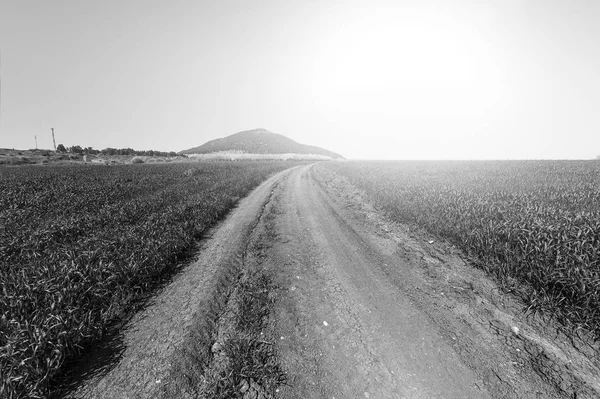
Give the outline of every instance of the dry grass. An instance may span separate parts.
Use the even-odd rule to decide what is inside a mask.
[[[298,161],[325,161],[332,160],[332,157],[316,154],[298,154],[294,153],[274,154],[261,154],[247,153],[240,151],[222,151],[224,152],[219,152],[203,154],[192,154],[188,155],[188,158],[203,161],[262,161],[266,160],[275,161],[287,161],[291,160]]]

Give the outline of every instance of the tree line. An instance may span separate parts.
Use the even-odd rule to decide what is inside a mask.
[[[151,150],[136,150],[129,148],[123,148],[119,149],[115,148],[107,148],[100,150],[94,149],[91,147],[82,147],[78,145],[67,147],[60,143],[57,147],[57,152],[64,153],[68,153],[84,155],[123,155],[146,156],[153,156],[174,157],[178,155],[176,152],[172,151],[168,152]]]

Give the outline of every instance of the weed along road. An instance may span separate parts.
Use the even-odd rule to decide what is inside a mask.
[[[123,336],[123,354],[107,371],[96,373],[74,392],[74,397],[102,398],[193,397],[294,398],[539,398],[598,397],[600,393],[599,370],[575,340],[562,336],[550,324],[524,314],[520,301],[500,291],[483,272],[468,265],[456,249],[417,230],[390,222],[370,204],[360,192],[322,163],[292,168],[273,176],[244,199],[228,218],[213,230],[195,260],[132,319]]]

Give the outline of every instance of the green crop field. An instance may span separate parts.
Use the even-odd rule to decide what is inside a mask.
[[[234,163],[209,163],[112,166],[60,166],[0,168],[0,364],[0,398],[45,397],[53,379],[60,375],[65,362],[77,357],[83,348],[102,338],[107,325],[127,314],[137,299],[174,271],[202,234],[253,188],[273,173],[292,166],[290,162],[238,162]]]
[[[505,288],[518,292],[525,300],[531,310],[555,317],[570,328],[583,328],[600,338],[600,161],[402,162],[358,162],[330,163],[325,166],[346,177],[353,183],[364,190],[377,207],[383,210],[395,221],[420,225],[432,233],[450,240],[469,254],[479,266],[496,276]]]

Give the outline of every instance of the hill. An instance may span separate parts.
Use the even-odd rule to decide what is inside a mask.
[[[327,156],[336,159],[344,159],[341,155],[319,147],[301,144],[280,134],[273,133],[265,129],[254,129],[233,134],[226,137],[209,141],[201,146],[182,151],[178,154],[204,154],[220,152],[241,152],[253,154],[313,154]]]

